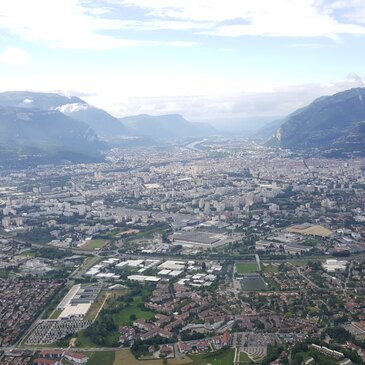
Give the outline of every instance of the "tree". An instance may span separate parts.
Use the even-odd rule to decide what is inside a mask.
[[[343,328],[338,326],[338,327],[327,328],[326,332],[329,336],[335,340],[340,343],[344,343],[349,340],[350,340],[352,336],[351,335],[348,331]]]

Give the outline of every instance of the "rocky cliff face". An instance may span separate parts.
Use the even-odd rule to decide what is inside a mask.
[[[365,88],[355,88],[326,97],[322,97],[316,100],[307,106],[293,113],[284,119],[283,123],[277,130],[274,138],[281,147],[297,150],[314,149],[324,150],[322,151],[341,153],[341,152],[360,154],[364,154],[364,148],[363,144],[364,138],[365,104]]]

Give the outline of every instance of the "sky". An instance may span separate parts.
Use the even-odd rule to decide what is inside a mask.
[[[105,109],[117,117],[146,113],[154,115],[172,113],[180,113],[190,120],[226,122],[230,120],[249,120],[260,117],[270,118],[285,115],[323,95],[329,95],[342,90],[365,85],[365,0],[72,0],[2,0],[0,8],[0,91],[25,90],[52,92],[79,96],[91,104]]]

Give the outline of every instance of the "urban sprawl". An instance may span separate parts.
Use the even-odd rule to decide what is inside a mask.
[[[200,141],[174,147],[117,149],[109,151],[104,164],[44,165],[22,171],[0,171],[0,364],[14,365],[101,364],[167,364],[218,365],[258,363],[280,365],[318,364],[339,365],[360,364],[365,361],[365,159],[329,159],[303,156],[284,150],[278,151],[241,139],[227,141],[218,139]]]

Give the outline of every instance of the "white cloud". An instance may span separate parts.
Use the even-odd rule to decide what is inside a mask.
[[[74,0],[3,0],[0,9],[0,29],[6,35],[15,36],[27,41],[60,48],[102,50],[127,47],[139,47],[164,45],[173,47],[178,46],[193,46],[197,44],[190,40],[173,42],[161,40],[161,36],[148,30],[175,30],[184,31],[187,37],[197,33],[213,36],[232,37],[243,36],[312,37],[328,37],[337,40],[342,34],[365,35],[365,5],[363,0],[241,0]],[[134,39],[120,34],[130,30],[145,32],[145,40]],[[125,15],[128,7],[141,9],[144,13],[144,17]]]
[[[196,45],[195,43],[182,41],[170,42],[165,42],[157,40],[144,41],[119,37],[111,33],[125,28],[125,24],[121,19],[113,18],[108,8],[91,6],[92,2],[83,3],[79,0],[34,0],[30,1],[18,0],[4,0],[0,8],[0,29],[7,31],[9,35],[18,37],[29,42],[38,43],[51,47],[58,48],[104,50],[117,48],[164,45],[175,47]]]
[[[245,119],[260,117],[284,116],[309,103],[318,97],[332,94],[355,87],[363,87],[365,79],[352,72],[345,80],[328,83],[316,83],[296,85],[278,86],[270,90],[264,90],[252,92],[248,91],[221,95],[213,95],[205,94],[186,96],[134,97],[130,98],[126,97],[117,99],[109,98],[101,94],[85,99],[93,104],[107,109],[113,114],[120,117],[145,113],[155,115],[174,113],[179,113],[191,120],[207,121],[214,120]]]
[[[182,29],[181,22],[187,23],[189,29],[200,29],[203,34],[231,37],[248,35],[288,37],[328,37],[336,40],[341,34],[365,34],[365,28],[362,24],[365,20],[365,6],[358,0],[349,1],[297,0],[247,0],[241,1],[233,0],[128,0],[109,0],[109,2],[142,8],[148,15],[161,20],[157,22],[147,22],[143,25],[134,23],[135,28],[152,27],[155,23],[157,28]],[[345,15],[341,18],[336,16],[338,10],[345,11]],[[234,21],[234,24],[229,24],[229,21]]]
[[[22,66],[28,64],[31,60],[32,59],[31,54],[20,48],[16,47],[8,47],[1,53],[0,54],[0,62],[12,66]]]

